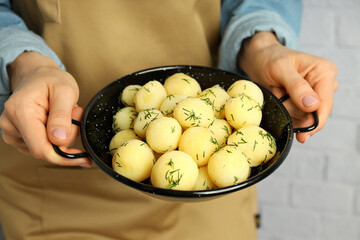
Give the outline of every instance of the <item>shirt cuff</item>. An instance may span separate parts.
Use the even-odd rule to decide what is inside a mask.
[[[35,51],[54,60],[64,71],[65,68],[61,61],[55,53],[50,49],[42,38],[34,33],[28,30],[24,30],[19,28],[4,28],[0,30],[0,37],[1,35],[0,44],[0,115],[4,109],[4,104],[11,94],[10,87],[9,79],[6,67],[11,63],[21,54],[26,51]]]
[[[273,32],[281,44],[289,48],[298,49],[298,41],[297,36],[293,29],[282,18],[279,14],[266,10],[260,10],[255,12],[233,17],[226,28],[219,50],[219,60],[218,67],[221,69],[244,75],[238,65],[237,57],[242,45],[243,40],[254,35],[258,32],[264,31]]]

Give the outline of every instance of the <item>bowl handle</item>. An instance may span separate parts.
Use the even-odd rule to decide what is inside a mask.
[[[294,133],[307,132],[314,130],[318,125],[319,124],[319,120],[318,115],[316,111],[312,112],[312,113],[314,117],[314,121],[313,125],[309,126],[310,127],[298,128],[294,128],[293,131]],[[286,95],[279,99],[282,103],[283,102],[290,98],[289,94],[286,94]]]
[[[72,154],[63,152],[59,147],[59,146],[52,144],[53,146],[53,148],[57,154],[65,158],[72,159],[81,158],[85,158],[90,156],[86,153],[87,152]],[[77,125],[77,126],[81,127],[81,122],[72,119],[72,124]]]

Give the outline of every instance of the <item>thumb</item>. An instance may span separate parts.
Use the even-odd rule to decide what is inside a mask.
[[[295,105],[300,109],[305,112],[312,112],[316,110],[319,106],[319,98],[318,96],[310,85],[308,81],[303,78],[294,68],[289,69],[283,73],[279,80],[285,88]]]
[[[63,89],[61,88],[56,88],[50,93],[49,108],[49,113],[47,123],[47,134],[50,142],[56,145],[63,146],[68,144],[70,140],[72,123],[71,119],[72,115],[72,111],[77,101],[77,95],[72,91],[67,88]]]

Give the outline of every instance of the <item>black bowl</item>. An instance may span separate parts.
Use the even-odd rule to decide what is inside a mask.
[[[113,116],[116,112],[122,106],[119,100],[119,95],[125,87],[131,84],[143,85],[149,81],[153,80],[157,80],[163,83],[167,77],[175,73],[181,72],[189,75],[196,79],[200,84],[203,90],[218,84],[226,89],[235,81],[244,78],[236,74],[221,70],[212,68],[196,66],[166,66],[141,71],[125,76],[113,82],[104,88],[94,96],[85,109],[81,122],[72,121],[79,126],[83,145],[87,153],[77,154],[69,154],[62,152],[59,148],[55,146],[55,150],[61,155],[68,158],[75,158],[87,156],[103,171],[112,178],[121,183],[155,197],[168,200],[193,201],[207,200],[247,188],[261,181],[275,171],[283,162],[289,153],[293,140],[294,132],[310,131],[316,127],[317,123],[309,128],[299,129],[294,129],[289,114],[279,99],[261,85],[257,84],[263,92],[265,104],[264,104],[262,121],[260,126],[272,134],[276,140],[277,146],[277,152],[273,158],[265,164],[252,169],[250,177],[245,181],[232,186],[212,190],[196,191],[185,191],[157,188],[145,182],[140,183],[129,179],[115,172],[112,167],[112,157],[109,153],[109,143],[114,134],[112,127]],[[286,96],[283,100],[287,100]]]

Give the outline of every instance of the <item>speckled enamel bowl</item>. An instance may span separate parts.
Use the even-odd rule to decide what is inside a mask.
[[[227,88],[235,81],[244,78],[238,75],[225,71],[206,67],[194,66],[166,66],[141,71],[125,76],[113,82],[104,88],[95,95],[86,107],[81,122],[73,121],[73,123],[79,125],[83,146],[87,152],[79,154],[68,154],[61,151],[58,147],[54,146],[55,150],[61,155],[68,158],[76,158],[86,156],[90,158],[105,174],[122,184],[143,192],[151,196],[167,200],[186,201],[199,201],[208,200],[247,188],[261,181],[274,172],[285,160],[290,150],[295,132],[312,131],[318,124],[316,112],[314,113],[315,119],[315,124],[307,128],[294,129],[289,114],[281,102],[286,100],[287,96],[279,100],[273,94],[263,87],[259,85],[263,92],[265,104],[263,110],[263,115],[261,126],[269,132],[275,137],[277,145],[277,152],[275,156],[265,164],[259,167],[253,168],[250,177],[245,181],[232,186],[212,190],[196,191],[183,191],[167,189],[163,189],[151,186],[148,181],[142,182],[133,181],[115,172],[112,168],[112,157],[109,153],[109,143],[114,134],[112,127],[113,116],[119,107],[118,96],[127,85],[134,84],[142,85],[154,79],[163,83],[167,77],[178,72],[183,72],[198,80],[203,90],[218,84]]]

